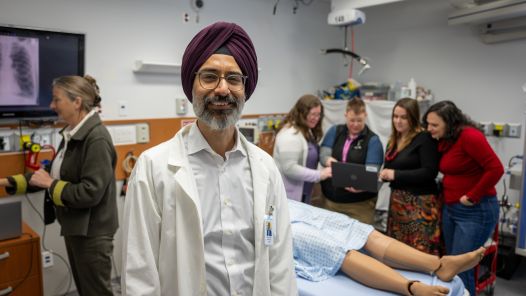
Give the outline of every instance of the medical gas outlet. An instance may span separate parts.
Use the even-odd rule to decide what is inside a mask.
[[[1,131],[0,132],[0,152],[8,152],[13,150],[14,148],[12,144],[13,142],[13,133],[8,131],[5,132]]]
[[[515,123],[501,123],[485,122],[481,122],[480,127],[483,132],[486,136],[516,138],[520,138],[521,134],[521,124]]]

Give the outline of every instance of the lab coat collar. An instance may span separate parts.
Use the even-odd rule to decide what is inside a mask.
[[[270,174],[266,167],[259,164],[264,161],[262,156],[264,152],[250,142],[240,133],[238,133],[238,143],[243,147],[247,154],[250,165],[253,185],[253,198],[254,203],[253,214],[255,233],[255,247],[256,254],[259,254],[261,246],[260,242],[263,240],[263,218],[270,205],[274,203],[273,197],[270,197],[268,193],[269,187]],[[180,130],[172,140],[172,148],[169,153],[167,164],[176,168],[175,179],[182,188],[195,204],[199,217],[202,217],[200,202],[198,195],[197,187],[191,171],[187,155],[188,151],[188,147],[186,147],[184,138],[187,137],[193,125],[187,125]]]

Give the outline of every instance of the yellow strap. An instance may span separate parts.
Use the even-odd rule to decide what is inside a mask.
[[[52,195],[52,199],[55,205],[60,206],[64,206],[64,205],[61,199],[62,192],[64,188],[64,187],[69,183],[64,181],[58,180],[54,188],[53,189]]]
[[[16,186],[16,193],[14,194],[22,194],[26,193],[27,189],[27,181],[24,175],[20,174],[12,176],[15,182]]]

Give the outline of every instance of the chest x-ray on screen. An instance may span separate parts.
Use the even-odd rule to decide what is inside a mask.
[[[10,36],[0,35],[0,106],[29,105],[38,105],[39,81],[39,42],[38,38],[33,38]]]

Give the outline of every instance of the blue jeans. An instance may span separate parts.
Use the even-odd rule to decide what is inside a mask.
[[[443,234],[447,255],[456,255],[475,250],[482,246],[490,236],[495,228],[499,214],[499,206],[496,196],[482,197],[481,202],[472,206],[466,206],[459,203],[444,205],[442,222],[443,226]],[[471,295],[475,296],[475,280],[474,269],[458,274]]]

